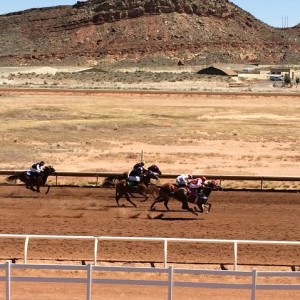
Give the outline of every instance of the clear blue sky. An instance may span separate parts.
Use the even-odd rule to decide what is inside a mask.
[[[300,23],[300,0],[229,0],[234,3],[243,9],[249,12],[257,18],[270,25],[276,27],[282,27],[282,25],[294,26]],[[30,8],[45,7],[61,5],[71,5],[75,4],[78,0],[1,0],[0,9],[0,14],[3,14],[11,12],[24,10]]]

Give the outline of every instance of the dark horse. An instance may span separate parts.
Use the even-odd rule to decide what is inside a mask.
[[[30,189],[35,192],[40,193],[40,187],[46,185],[48,188],[46,192],[46,194],[50,191],[50,186],[46,184],[48,176],[54,173],[55,169],[51,166],[46,166],[43,171],[39,174],[33,177],[29,175],[28,175],[27,171],[25,171],[19,174],[13,175],[12,175],[6,178],[7,182],[12,182],[18,180],[18,179],[24,183],[25,183],[27,189]]]
[[[151,205],[150,210],[154,210],[156,203],[164,202],[164,205],[168,211],[169,210],[168,203],[171,197],[181,202],[182,202],[182,209],[185,209],[197,215],[197,213],[193,211],[193,209],[189,207],[188,203],[192,203],[198,206],[199,211],[195,209],[195,211],[203,213],[204,211],[204,206],[208,206],[208,211],[210,211],[212,204],[207,202],[209,196],[212,190],[216,190],[220,188],[217,182],[212,180],[208,180],[196,195],[192,195],[187,187],[178,187],[174,184],[168,183],[164,184],[161,188],[158,196]]]
[[[132,193],[137,193],[143,196],[144,199],[141,201],[144,202],[148,199],[148,194],[153,194],[157,192],[158,194],[158,189],[155,185],[151,184],[151,179],[153,179],[158,180],[160,175],[161,175],[161,171],[159,169],[156,165],[153,165],[149,167],[148,168],[141,178],[141,182],[137,185],[133,185],[132,182],[131,182],[126,179],[122,179],[116,183],[116,200],[118,207],[119,205],[119,200],[122,198],[126,198],[126,200],[134,206],[136,207],[136,204],[131,201],[130,197],[134,197]]]
[[[103,180],[102,187],[110,188],[111,187],[115,187],[117,183],[121,180],[126,179],[128,176],[128,172],[123,172],[125,173],[115,175],[111,175],[107,177]]]

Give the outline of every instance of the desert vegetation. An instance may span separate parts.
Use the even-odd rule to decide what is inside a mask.
[[[25,169],[33,162],[42,159],[55,166],[56,170],[67,171],[100,171],[127,172],[138,159],[143,149],[147,165],[156,162],[164,173],[222,174],[229,175],[298,176],[299,154],[299,103],[296,96],[239,96],[183,94],[123,93],[54,93],[50,91],[45,94],[26,92],[20,94],[7,92],[0,96],[1,113],[1,148],[0,169]]]

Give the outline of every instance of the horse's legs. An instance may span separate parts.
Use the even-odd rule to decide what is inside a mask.
[[[182,199],[182,209],[186,209],[187,210],[195,215],[198,215],[193,209],[189,207],[187,197],[184,198],[186,199]]]
[[[164,205],[168,211],[170,210],[168,206],[169,199],[168,198],[164,201]]]
[[[151,203],[150,210],[154,210],[156,208],[154,207],[156,203],[164,202],[164,205],[168,211],[169,209],[167,205],[167,204],[169,200],[167,196],[167,198],[162,196],[157,196],[159,197],[156,197],[152,204]]]
[[[47,186],[47,190],[45,194],[48,194],[50,189],[50,185],[45,185]]]
[[[115,199],[116,201],[118,206],[120,206],[119,203],[120,197],[121,199],[120,192],[119,193],[118,189],[116,186]]]
[[[135,207],[137,207],[137,205],[130,200],[129,192],[128,194],[126,191],[125,196],[126,200],[130,203]]]
[[[32,184],[29,184],[28,187],[26,185],[26,189],[27,188],[31,190],[34,192],[38,192],[37,191]]]
[[[140,201],[142,202],[146,202],[148,200],[149,196],[145,194],[146,195],[143,195],[144,197],[145,198]]]
[[[208,205],[208,209],[206,213],[208,214],[210,212],[212,204],[207,202],[206,201],[206,205]]]

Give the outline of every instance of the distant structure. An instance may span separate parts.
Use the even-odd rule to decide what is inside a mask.
[[[285,15],[284,17],[282,14],[282,28],[287,28],[288,26],[288,16]]]
[[[221,66],[214,65],[206,68],[202,69],[197,72],[197,74],[212,75],[227,76],[231,76],[231,77],[235,76],[239,76],[238,75],[235,71],[225,68]]]

